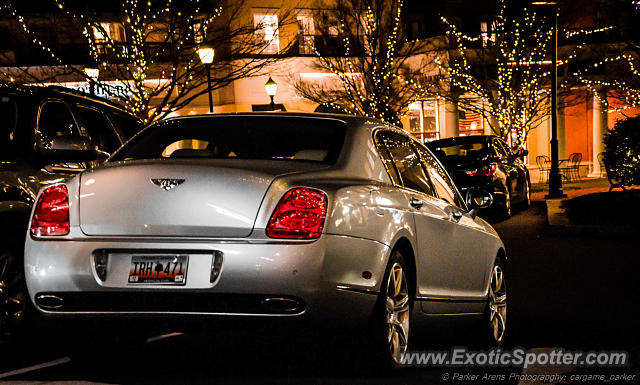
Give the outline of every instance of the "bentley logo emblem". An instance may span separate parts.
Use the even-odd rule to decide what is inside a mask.
[[[186,180],[184,179],[151,179],[151,182],[166,191],[170,190],[176,187],[181,184]]]

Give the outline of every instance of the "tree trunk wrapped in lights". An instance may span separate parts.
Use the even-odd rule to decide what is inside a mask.
[[[549,59],[552,46],[552,34],[549,23],[531,8],[522,8],[514,2],[507,0],[500,0],[497,15],[493,23],[488,23],[487,28],[478,36],[469,36],[461,32],[457,26],[447,18],[442,18],[452,47],[446,54],[436,58],[443,76],[440,88],[435,91],[440,97],[457,103],[461,108],[481,115],[486,121],[495,135],[511,142],[514,147],[524,148],[528,133],[549,116],[550,106],[549,80],[552,63]]]

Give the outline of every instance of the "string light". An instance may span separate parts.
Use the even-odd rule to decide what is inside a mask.
[[[633,55],[621,49],[620,53],[605,57],[590,64],[583,68],[573,71],[570,77],[586,88],[588,92],[604,106],[610,112],[623,112],[628,109],[640,107],[640,75],[638,59]],[[586,51],[587,58],[592,48],[583,44],[575,48],[574,58]],[[640,9],[640,1],[636,0],[630,2],[636,9]],[[604,27],[593,31],[600,32],[612,29],[615,27]],[[609,96],[615,101],[616,106],[609,101]],[[562,87],[567,88],[572,85],[562,84]],[[603,68],[607,75],[602,76]],[[609,73],[614,73],[614,76],[608,76]]]

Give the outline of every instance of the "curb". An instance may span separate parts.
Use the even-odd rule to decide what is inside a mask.
[[[611,226],[583,225],[572,224],[570,221],[563,204],[566,199],[548,199],[543,202],[545,202],[547,221],[547,228],[550,233],[557,234],[582,235],[598,235],[622,237],[626,237],[637,236],[638,232],[638,227]]]

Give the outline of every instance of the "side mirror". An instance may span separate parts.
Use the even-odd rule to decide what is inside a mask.
[[[467,205],[470,210],[469,212],[474,219],[477,215],[479,210],[489,207],[493,204],[493,196],[488,192],[484,190],[476,188],[470,188],[467,192],[466,197],[466,201]]]
[[[57,162],[85,162],[99,160],[103,160],[109,157],[109,154],[101,150],[89,139],[85,137],[73,136],[68,135],[54,138],[47,147],[38,147],[37,151],[44,159]]]

